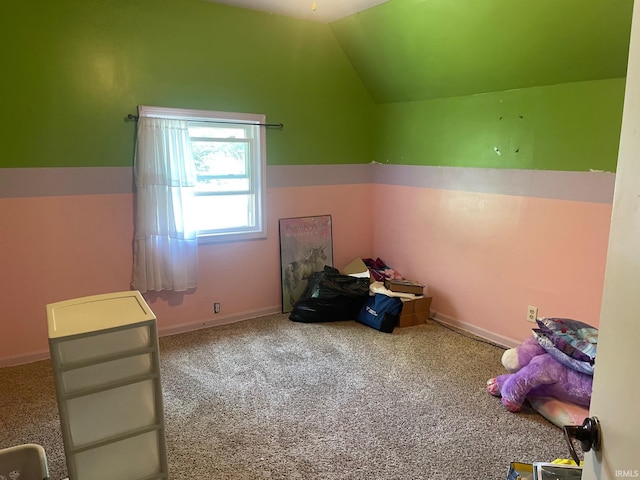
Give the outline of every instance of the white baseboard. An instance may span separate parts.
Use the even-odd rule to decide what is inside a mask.
[[[460,329],[479,337],[506,348],[512,348],[522,343],[523,342],[517,340],[494,333],[485,329],[432,310],[430,316],[435,320],[446,325]]]
[[[282,312],[282,307],[278,305],[262,309],[245,312],[238,314],[223,316],[225,315],[216,315],[216,318],[179,324],[169,327],[159,329],[159,336],[168,336],[211,327],[221,325],[228,324],[251,319]]]
[[[11,357],[0,358],[0,368],[13,366],[31,363],[44,360],[48,360],[50,356],[49,350],[32,353],[25,355],[19,355]]]
[[[220,325],[228,324],[251,319],[267,315],[281,313],[281,306],[278,305],[262,309],[225,316],[220,316],[214,319],[210,319],[202,321],[184,323],[165,328],[159,329],[159,336],[166,336],[173,335]],[[520,341],[494,333],[482,328],[454,318],[432,310],[430,316],[435,320],[442,323],[465,331],[496,344],[509,348],[515,347],[521,343]],[[43,360],[48,360],[50,357],[49,351],[47,350],[26,355],[22,355],[0,359],[0,368],[30,363]]]
[[[214,319],[180,324],[165,328],[160,328],[158,332],[159,336],[167,336],[210,327],[218,325],[228,324],[250,319],[282,312],[282,308],[278,305],[262,309],[246,312],[239,314],[223,316],[223,315],[218,316]],[[37,361],[50,360],[50,353],[48,349],[46,350],[24,355],[19,355],[11,357],[0,358],[0,368],[32,363]]]

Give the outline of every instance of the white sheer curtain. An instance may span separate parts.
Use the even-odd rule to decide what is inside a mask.
[[[188,212],[193,206],[196,176],[188,130],[186,121],[141,116],[138,121],[135,161],[136,205],[133,276],[132,287],[142,292],[166,290],[183,291],[197,287],[197,231]]]

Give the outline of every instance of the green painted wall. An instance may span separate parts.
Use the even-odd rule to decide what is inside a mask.
[[[387,103],[459,96],[565,83],[624,77],[626,72],[633,0],[450,0],[392,0],[378,6],[332,23],[331,28],[376,102]]]
[[[10,119],[0,135],[3,150],[0,167],[132,166],[136,124],[124,120],[128,113],[135,113],[138,104],[267,114],[267,121],[286,124],[283,131],[268,130],[268,164],[370,163],[372,155],[371,135],[373,102],[332,33],[329,26],[220,5],[202,0],[38,0],[16,3],[0,17],[1,65],[0,88],[4,118]]]
[[[388,163],[567,170],[615,170],[632,0],[595,0],[588,10],[574,1],[489,0],[482,2],[439,0],[395,0],[328,25],[220,5],[203,0],[38,0],[16,3],[0,17],[2,75],[0,79],[3,113],[10,123],[0,133],[3,150],[0,167],[132,166],[136,124],[124,119],[138,104],[261,113],[271,122],[285,124],[284,131],[268,130],[268,161],[270,165],[367,163],[373,160]],[[502,93],[468,94],[489,88]],[[534,86],[555,81],[562,85]]]
[[[377,107],[375,160],[381,163],[444,166],[585,171],[594,170],[615,171],[622,116],[625,80],[621,78],[523,89],[477,95],[410,102],[384,104]]]

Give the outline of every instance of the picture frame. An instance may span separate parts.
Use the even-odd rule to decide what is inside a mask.
[[[307,280],[312,273],[323,270],[325,265],[333,267],[332,222],[331,214],[316,216],[285,218],[279,219],[281,278],[282,306],[282,312],[287,313],[291,311],[295,303],[303,293],[307,285]]]

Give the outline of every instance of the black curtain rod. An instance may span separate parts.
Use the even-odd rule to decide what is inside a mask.
[[[274,128],[283,129],[284,125],[281,123],[276,124],[268,123],[258,123],[242,122],[224,121],[208,120],[204,119],[202,120],[193,120],[195,121],[209,123],[223,124],[244,125],[251,125],[264,126],[268,128]],[[127,115],[127,119],[136,121],[139,119],[139,115],[129,114]],[[154,118],[160,118],[159,116]]]

